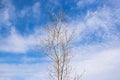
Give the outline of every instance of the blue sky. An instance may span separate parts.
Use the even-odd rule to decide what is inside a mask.
[[[44,30],[44,28],[46,24],[51,22],[50,16],[49,13],[50,11],[54,13],[55,13],[61,8],[62,8],[66,15],[66,20],[68,21],[69,25],[69,32],[71,32],[71,30],[75,28],[76,30],[76,34],[75,38],[72,43],[73,43],[74,48],[73,48],[72,52],[75,56],[72,61],[71,64],[77,73],[80,74],[85,70],[86,71],[83,77],[83,79],[88,80],[120,80],[120,68],[119,70],[120,64],[120,10],[120,4],[119,6],[120,1],[118,0],[53,0],[0,0],[0,80],[46,80],[48,79],[46,77],[47,73],[46,69],[49,64],[49,59],[42,54],[36,47],[38,44],[41,45],[43,44],[39,43],[40,37],[43,36]]]

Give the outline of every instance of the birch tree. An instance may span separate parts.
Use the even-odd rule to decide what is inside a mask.
[[[64,14],[61,9],[57,14],[51,14],[52,20],[52,22],[48,24],[47,25],[45,29],[45,36],[46,34],[45,38],[42,39],[41,42],[44,43],[44,47],[41,49],[43,50],[45,55],[50,59],[52,63],[50,67],[49,65],[49,80],[71,80],[71,72],[70,62],[72,57],[71,54],[71,42],[73,39],[75,35],[75,30],[69,31],[69,27],[67,23],[66,21],[65,23],[65,18]],[[72,80],[78,80],[80,79],[78,75],[77,77],[75,74],[75,76]]]

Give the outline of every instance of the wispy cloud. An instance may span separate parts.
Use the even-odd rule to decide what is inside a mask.
[[[77,5],[79,8],[84,7],[87,5],[93,4],[96,0],[78,0]]]
[[[88,6],[89,5],[97,5],[101,6],[105,5],[110,7],[114,7],[115,9],[115,7],[119,8],[120,7],[119,2],[119,0],[113,0],[115,1],[111,0],[100,0],[102,1],[96,0],[78,0],[76,4],[79,8],[83,8]]]
[[[21,10],[19,15],[18,16],[22,18],[29,17],[33,17],[35,19],[39,19],[40,17],[41,12],[40,9],[41,11],[40,7],[40,3],[38,2],[34,3],[32,6],[28,6],[24,8]]]
[[[47,65],[45,64],[32,64],[34,65],[30,64],[32,65],[22,64],[19,65],[13,64],[12,63],[10,67],[9,64],[0,64],[0,68],[1,66],[0,71],[0,79],[5,80],[17,80],[15,79],[20,80],[18,79],[31,80],[36,79],[37,80],[41,80],[45,79],[45,75],[46,77],[45,73],[46,74],[44,71],[46,71],[44,67]],[[44,74],[42,73],[44,72]]]
[[[39,36],[37,32],[36,33],[32,35],[24,36],[20,35],[16,30],[14,26],[13,28],[12,26],[10,34],[7,38],[2,38],[0,42],[0,51],[1,51],[5,52],[3,51],[8,52],[13,52],[18,53],[16,52],[20,53],[24,53],[31,49],[35,49],[33,48],[36,47],[39,42]]]
[[[73,20],[73,23],[71,23],[71,26],[76,26],[77,36],[75,40],[79,42],[86,43],[86,44],[89,43],[96,42],[94,43],[98,42],[96,43],[107,42],[112,41],[116,42],[114,41],[119,41],[120,37],[119,38],[120,33],[119,32],[119,28],[118,24],[120,23],[120,15],[117,13],[119,13],[119,9],[113,9],[105,6],[101,8],[100,8],[95,11],[88,11],[88,12],[84,18],[85,19],[80,20],[82,19]]]
[[[3,0],[0,2],[2,6],[0,10],[0,27],[2,25],[11,26],[12,25],[11,21],[14,20],[16,14],[15,13],[15,8],[10,1],[4,0]]]

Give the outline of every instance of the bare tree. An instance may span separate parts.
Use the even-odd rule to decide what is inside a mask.
[[[51,14],[53,22],[48,24],[46,28],[45,27],[46,35],[45,33],[46,37],[44,38],[43,38],[41,42],[44,43],[44,47],[42,49],[47,57],[49,57],[49,60],[50,58],[52,62],[52,66],[50,67],[49,68],[49,79],[52,80],[71,80],[70,72],[71,73],[70,61],[72,57],[71,54],[71,42],[74,36],[75,30],[74,30],[70,32],[68,30],[69,28],[67,23],[63,21],[65,20],[65,18],[63,13],[61,9],[55,16],[55,14]],[[79,76],[75,76],[73,80],[78,80],[80,79]]]

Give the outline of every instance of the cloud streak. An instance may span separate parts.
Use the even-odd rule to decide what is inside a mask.
[[[36,47],[39,41],[39,35],[35,35],[38,33],[32,34],[34,35],[23,36],[18,33],[14,27],[12,27],[10,33],[10,35],[6,38],[2,38],[0,42],[0,51],[1,51],[5,52],[3,51],[7,52],[20,53],[24,53],[31,49],[35,49],[33,48]]]
[[[0,64],[1,68],[0,69],[0,79],[5,80],[14,80],[19,79],[17,80],[21,79],[26,80],[30,80],[32,79],[41,80],[45,78],[45,74],[44,76],[43,73],[45,71],[46,71],[44,67],[47,65],[45,64],[40,65],[42,64],[35,64],[31,65],[33,64],[29,65],[25,64],[23,65],[24,64],[17,65],[13,64],[12,66],[12,63],[10,67],[8,64]],[[42,78],[43,76],[44,78]]]
[[[15,19],[15,14],[16,16],[15,11],[15,9],[11,2],[10,1],[2,0],[1,3],[1,5],[4,7],[1,7],[0,12],[0,28],[2,24],[3,25],[10,26],[12,25],[11,21]]]

